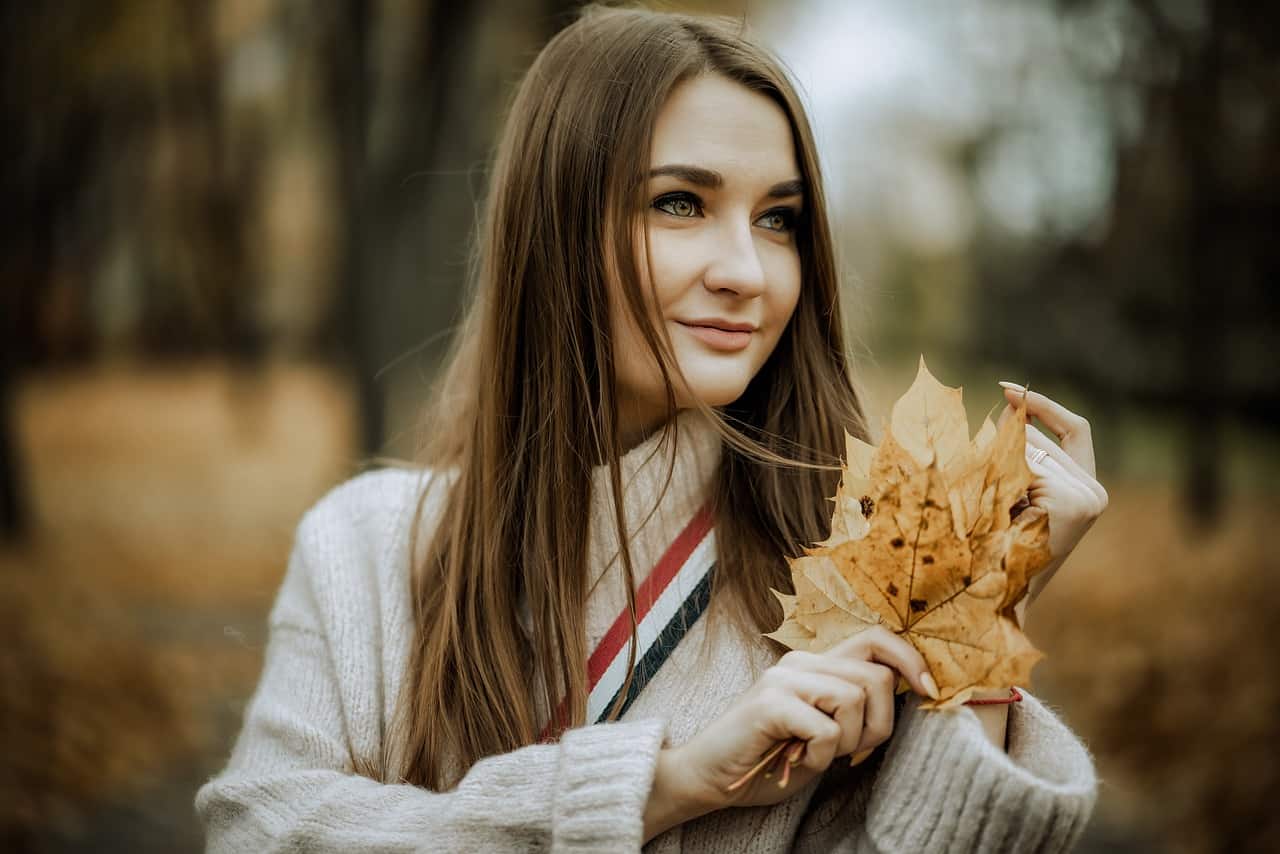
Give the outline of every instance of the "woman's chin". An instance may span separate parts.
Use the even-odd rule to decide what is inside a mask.
[[[695,378],[691,379],[690,387],[695,396],[707,405],[712,407],[728,405],[740,398],[747,386],[747,382],[724,382],[725,378],[721,377],[713,382],[700,382]]]
[[[746,352],[728,355],[722,354],[688,353],[677,351],[679,369],[685,384],[684,388],[678,388],[676,396],[678,409],[691,408],[697,399],[709,406],[725,406],[738,400],[746,390],[754,376],[757,366]],[[654,400],[661,400],[660,377],[649,388]],[[673,377],[678,386],[682,385]]]

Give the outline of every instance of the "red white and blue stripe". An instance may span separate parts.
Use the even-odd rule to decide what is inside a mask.
[[[712,511],[709,504],[702,507],[671,544],[636,592],[637,634],[638,644],[635,672],[617,717],[622,716],[669,657],[685,634],[699,619],[709,603],[712,574],[716,563],[716,546]],[[624,607],[588,659],[588,693],[587,722],[603,723],[624,688],[630,643],[630,619]],[[554,718],[560,727],[547,726],[541,741],[553,741],[558,738],[568,717],[567,703],[562,701]]]

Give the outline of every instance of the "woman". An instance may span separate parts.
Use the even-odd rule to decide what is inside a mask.
[[[227,768],[196,795],[212,850],[594,850],[704,851],[1067,850],[1080,833],[1096,797],[1093,767],[1083,744],[1037,700],[930,714],[893,698],[898,674],[921,696],[934,691],[920,654],[892,632],[866,632],[822,654],[787,653],[762,636],[780,621],[771,588],[791,589],[786,557],[827,536],[845,431],[870,439],[845,360],[829,226],[811,133],[794,91],[776,62],[723,21],[594,7],[545,46],[516,93],[496,157],[476,268],[474,299],[429,412],[425,469],[366,473],[335,489],[304,516],[274,610],[264,670]],[[1032,393],[1029,410],[1066,436],[1063,449],[1029,429],[1028,446],[1046,446],[1029,499],[1050,512],[1058,565],[1105,505],[1083,419]],[[773,743],[800,738],[786,774],[731,787]]]

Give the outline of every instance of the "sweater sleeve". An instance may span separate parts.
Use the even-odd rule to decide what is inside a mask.
[[[861,775],[857,769],[832,768],[840,779],[819,788],[797,833],[792,852],[840,852],[844,854],[876,854],[895,851],[1069,851],[1078,840],[1095,804],[1097,783],[1092,759],[1084,745],[1056,715],[1024,690],[1024,701],[1010,706],[1007,754],[989,743],[976,714],[968,707],[939,713],[919,710],[919,698],[909,695],[884,754],[867,762]]]
[[[592,725],[568,730],[557,744],[532,745],[476,762],[451,792],[437,792],[407,784],[385,784],[354,773],[348,726],[339,681],[344,676],[331,652],[333,641],[315,612],[315,597],[309,594],[308,559],[300,544],[295,547],[272,617],[263,670],[226,768],[199,789],[194,805],[204,825],[208,852],[351,851],[400,852],[450,850],[518,851],[640,851],[643,832],[643,814],[653,782],[657,756],[666,734],[666,722],[657,718]]]

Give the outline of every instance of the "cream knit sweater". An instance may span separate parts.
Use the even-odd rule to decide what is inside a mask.
[[[683,744],[725,710],[781,653],[763,641],[758,649],[699,619],[620,721],[569,730],[557,744],[538,744],[482,759],[448,792],[379,782],[353,774],[353,757],[378,757],[402,679],[411,635],[407,540],[416,495],[430,471],[385,470],[359,475],[333,490],[304,515],[269,622],[270,632],[263,671],[226,768],[199,789],[195,801],[212,852],[327,851],[637,851],[641,848],[642,820],[660,746]],[[910,694],[898,715],[892,739],[859,767],[838,760],[820,777],[777,806],[723,809],[670,829],[644,845],[644,852],[756,852],[1065,851],[1078,839],[1096,800],[1096,779],[1089,751],[1055,714],[1030,695],[1010,708],[1007,755],[989,743],[972,709],[922,713]],[[720,439],[696,411],[680,413],[673,482],[658,509],[633,539],[637,584],[702,503],[720,454]],[[626,601],[609,506],[607,467],[595,471],[589,550],[593,576],[600,578],[588,602],[588,641],[593,647]],[[655,434],[623,456],[623,481],[629,529],[634,532],[655,505],[673,449]],[[441,502],[434,496],[424,517],[428,527],[437,520]]]

